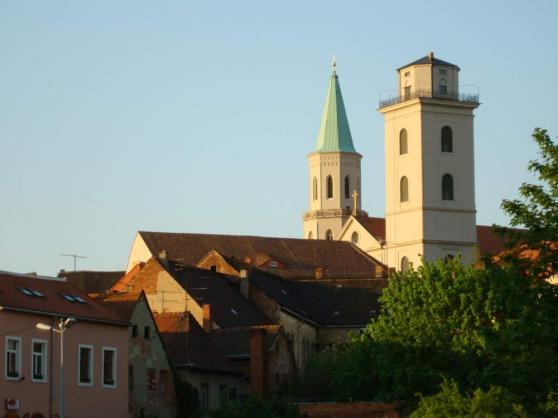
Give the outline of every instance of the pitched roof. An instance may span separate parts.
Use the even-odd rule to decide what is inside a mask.
[[[105,294],[95,297],[95,300],[107,309],[117,314],[126,321],[130,321],[137,303],[143,293],[138,294],[136,293],[113,293],[109,294]]]
[[[208,335],[219,349],[231,359],[246,359],[250,357],[250,343],[251,327],[243,327],[239,328],[212,330]],[[265,348],[270,351],[279,335],[280,325],[273,325],[271,326],[266,326],[265,344]]]
[[[210,304],[212,312],[212,319],[220,328],[228,328],[272,324],[271,320],[254,304],[241,294],[234,280],[226,275],[204,269],[200,269],[169,261],[166,269],[172,276],[188,293],[199,305]]]
[[[397,71],[398,71],[404,68],[415,65],[429,64],[438,65],[449,66],[457,68],[459,71],[459,67],[457,65],[438,59],[434,57],[433,53],[430,53],[430,54],[408,64],[398,68]]]
[[[169,258],[191,265],[196,265],[209,251],[214,250],[227,257],[232,257],[251,264],[271,273],[288,278],[314,278],[316,268],[322,268],[324,278],[329,277],[342,278],[375,277],[376,269],[385,267],[378,261],[369,256],[350,243],[342,241],[263,237],[253,236],[219,235],[187,233],[172,233],[140,231],[139,234],[152,254],[156,256],[163,250],[167,251]],[[273,261],[278,261],[273,268]]]
[[[128,326],[127,322],[118,315],[106,309],[85,293],[72,285],[62,278],[50,278],[6,272],[0,272],[0,305],[4,310],[24,312],[54,316],[74,317],[80,321],[102,322]]]
[[[241,374],[240,368],[225,356],[217,347],[199,325],[191,315],[187,314],[166,313],[162,314],[153,314],[168,356],[173,365],[178,368],[186,367],[199,370],[226,373]]]
[[[505,239],[496,233],[495,232],[492,226],[481,225],[477,225],[477,239],[481,255],[494,255],[502,252],[505,248]],[[385,218],[365,217],[357,217],[356,220],[369,232],[374,236],[379,238],[385,241]],[[521,231],[521,228],[516,230]]]
[[[126,273],[123,271],[80,271],[70,272],[61,270],[57,277],[64,277],[74,286],[89,294],[92,293],[102,293],[106,291],[121,277]]]
[[[347,287],[339,283],[333,286],[319,281],[297,281],[287,280],[266,273],[252,270],[249,277],[250,283],[257,287],[268,297],[285,309],[320,326],[342,327],[351,326],[363,326],[380,313],[380,305],[378,299],[380,293],[368,288]]]
[[[337,74],[334,70],[330,78],[327,94],[322,116],[321,123],[314,152],[345,152],[356,153],[353,143],[342,96]]]

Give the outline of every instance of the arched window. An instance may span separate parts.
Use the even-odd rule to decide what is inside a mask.
[[[442,199],[450,201],[454,200],[454,196],[453,177],[449,174],[445,174],[442,178]]]
[[[409,199],[408,180],[406,176],[403,176],[400,181],[400,201],[403,202],[407,202]]]
[[[318,184],[317,179],[315,176],[313,179],[313,200],[317,200],[318,198]]]
[[[329,228],[326,232],[325,237],[326,240],[333,240],[333,235],[331,230]]]
[[[453,152],[453,140],[452,129],[448,126],[444,126],[441,131],[441,148],[442,152],[449,152],[449,153]]]
[[[311,230],[308,234],[308,239],[313,239],[313,234]]]
[[[344,180],[344,189],[345,199],[349,199],[350,197],[350,180],[349,176],[346,176]]]
[[[329,199],[333,198],[333,180],[332,176],[327,176],[326,180],[327,198]]]
[[[359,235],[357,231],[354,231],[352,234],[351,238],[351,242],[356,245],[358,243],[359,239]]]
[[[400,132],[399,139],[399,153],[400,155],[407,154],[408,150],[407,130],[403,128]]]
[[[410,269],[409,268],[410,264],[409,265],[409,260],[405,255],[401,260],[401,271],[404,272],[405,272]]]

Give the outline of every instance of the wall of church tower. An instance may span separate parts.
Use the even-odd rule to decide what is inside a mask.
[[[402,266],[402,260],[416,266],[420,265],[422,256],[427,262],[460,254],[465,264],[476,260],[476,217],[474,179],[474,148],[473,111],[479,104],[473,100],[461,100],[458,95],[458,67],[449,64],[445,66],[422,64],[399,69],[401,99],[384,105],[380,110],[385,122],[386,200],[386,224],[387,264],[399,270]],[[448,94],[428,94],[423,91],[438,92],[440,85],[444,85]],[[413,86],[412,92],[417,94],[406,95],[405,86]]]

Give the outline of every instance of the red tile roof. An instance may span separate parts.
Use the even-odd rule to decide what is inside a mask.
[[[167,251],[169,259],[179,261],[189,265],[195,265],[207,255],[209,251],[214,250],[226,257],[233,257],[237,259],[286,278],[314,278],[316,268],[321,268],[323,272],[323,277],[349,278],[354,277],[375,277],[377,266],[384,266],[379,262],[348,242],[337,241],[247,236],[201,234],[185,233],[168,233],[139,231],[140,235],[153,255],[157,257],[162,250]],[[278,263],[269,263],[274,260]]]
[[[106,309],[86,294],[63,279],[42,277],[6,272],[0,272],[0,306],[7,311],[14,311],[56,316],[74,317],[79,320],[97,322],[103,322],[128,326],[128,322],[123,320],[120,316]]]
[[[126,273],[123,271],[77,271],[73,272],[61,271],[58,275],[58,277],[64,277],[74,286],[80,289],[87,294],[96,294],[103,293],[109,289],[117,280]]]

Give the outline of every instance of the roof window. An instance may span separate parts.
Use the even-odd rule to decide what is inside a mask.
[[[28,296],[35,297],[44,297],[43,293],[39,291],[30,289],[23,287],[17,287],[16,289],[20,291],[22,293]]]
[[[234,308],[230,308],[230,310],[233,314],[238,316],[238,313]]]
[[[86,302],[81,296],[63,293],[62,292],[61,296],[68,301],[74,303],[80,303],[85,304]]]

